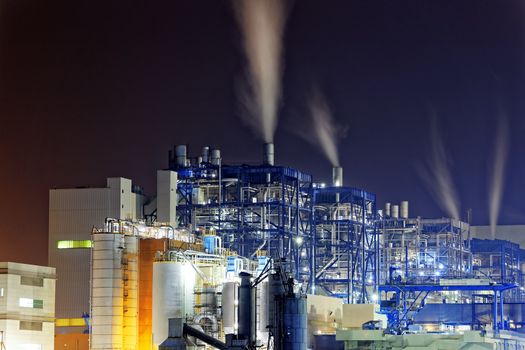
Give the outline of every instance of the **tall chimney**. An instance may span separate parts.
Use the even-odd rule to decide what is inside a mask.
[[[343,168],[339,166],[335,167],[333,167],[332,172],[332,178],[333,180],[332,185],[335,187],[342,187],[343,185]]]
[[[263,164],[273,166],[274,164],[274,144],[272,143],[265,143],[263,146]]]

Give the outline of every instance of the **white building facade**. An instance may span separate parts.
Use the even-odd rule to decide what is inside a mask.
[[[56,276],[54,268],[10,262],[0,262],[0,339],[3,343],[2,349],[15,350],[54,350],[55,310],[55,288]]]

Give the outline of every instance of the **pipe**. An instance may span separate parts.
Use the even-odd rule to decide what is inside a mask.
[[[185,336],[188,335],[196,338],[211,346],[216,348],[220,350],[227,350],[228,346],[224,343],[217,339],[211,336],[192,327],[185,323],[183,327],[183,333]]]
[[[265,143],[263,146],[263,164],[265,165],[274,166],[274,144],[272,143]]]
[[[343,185],[343,168],[339,166],[337,166],[332,168],[332,185],[335,187],[342,187]]]

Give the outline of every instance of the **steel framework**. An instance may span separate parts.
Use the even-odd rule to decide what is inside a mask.
[[[312,226],[315,237],[313,247],[315,277],[312,285],[312,289],[320,288],[329,295],[341,297],[348,303],[362,303],[370,301],[376,296],[377,288],[377,272],[378,246],[376,226],[376,198],[374,194],[358,189],[347,187],[334,187],[324,188],[316,187],[313,192],[314,212]]]
[[[180,225],[191,227],[195,231],[212,229],[222,238],[224,246],[242,256],[252,258],[258,255],[266,255],[274,259],[286,259],[287,272],[294,274],[297,279],[309,282],[312,278],[311,267],[311,231],[310,227],[312,207],[311,201],[312,177],[295,169],[287,167],[263,165],[218,166],[207,164],[196,167],[187,167],[175,169],[178,173],[178,216]]]

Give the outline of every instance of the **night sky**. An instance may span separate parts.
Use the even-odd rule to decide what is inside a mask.
[[[0,188],[3,198],[0,204],[0,259],[47,264],[48,189],[58,187],[103,186],[107,176],[125,176],[144,186],[146,192],[154,195],[156,169],[167,167],[167,150],[175,144],[186,143],[195,156],[205,144],[222,149],[224,163],[255,162],[261,161],[261,141],[240,121],[235,91],[244,63],[239,31],[229,1],[75,1],[1,0],[0,5]],[[472,207],[474,224],[488,224],[487,183],[497,119],[503,113],[508,116],[512,134],[500,223],[525,223],[525,165],[523,156],[525,149],[525,10],[519,1],[402,1],[295,0],[286,27],[282,107],[275,141],[277,164],[295,166],[328,183],[332,168],[319,150],[296,135],[293,128],[306,122],[306,92],[314,81],[321,86],[334,111],[334,117],[350,131],[338,146],[347,184],[377,193],[380,203],[410,200],[411,215],[438,217],[445,215],[427,191],[416,169],[428,157],[431,116],[436,115],[451,159],[453,177],[458,190],[462,215]]]

